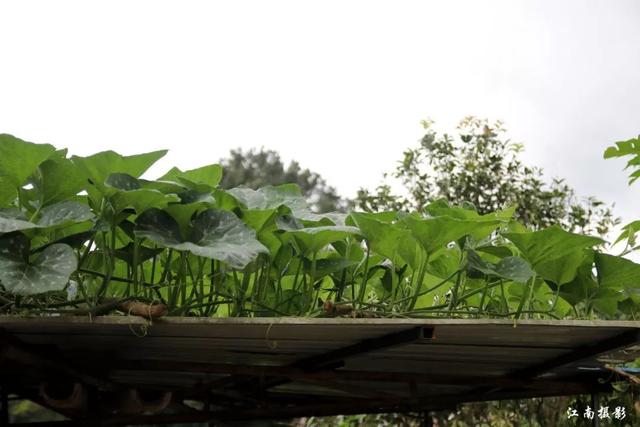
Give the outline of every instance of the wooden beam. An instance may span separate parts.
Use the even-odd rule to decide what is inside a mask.
[[[538,364],[515,371],[510,374],[510,377],[521,378],[535,378],[543,374],[566,365],[578,362],[585,359],[640,343],[640,329],[634,329],[622,333],[616,336],[588,345],[580,347],[572,351],[550,359]]]
[[[311,381],[316,383],[342,381],[362,381],[396,383],[408,383],[413,382],[421,384],[472,386],[488,386],[510,388],[526,387],[543,389],[561,384],[582,384],[586,382],[595,383],[600,376],[585,373],[582,377],[558,380],[530,379],[507,377],[483,376],[463,376],[452,374],[434,374],[380,371],[326,370],[314,372],[307,372],[301,369],[288,366],[268,366],[225,364],[154,360],[119,360],[109,364],[105,361],[104,365],[110,369],[140,371],[183,372],[209,374],[234,375],[252,377],[285,377],[295,381]]]
[[[316,372],[325,369],[331,369],[341,366],[345,359],[375,351],[389,348],[414,342],[425,339],[433,339],[434,328],[419,326],[368,339],[324,353],[303,358],[291,363],[286,367],[309,372]],[[284,376],[261,382],[256,388],[255,380],[248,380],[235,376],[231,376],[207,383],[207,388],[216,388],[227,387],[242,390],[249,388],[256,392],[290,382],[290,379]]]
[[[640,343],[640,329],[635,328],[615,336],[592,344],[583,346],[561,355],[531,366],[511,372],[508,376],[510,378],[526,380],[527,379],[534,379],[548,372],[566,365],[578,362],[585,359],[597,356],[604,353],[610,352]],[[475,393],[492,395],[503,387],[496,387],[484,386],[473,390]]]
[[[321,354],[303,358],[288,366],[301,369],[307,372],[312,372],[322,370],[328,366],[354,356],[358,356],[372,352],[427,339],[430,340],[434,337],[434,329],[427,327],[415,327],[405,330],[388,334],[378,337],[363,340],[354,344]]]

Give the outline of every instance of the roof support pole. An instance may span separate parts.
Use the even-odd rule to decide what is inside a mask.
[[[429,411],[426,411],[421,414],[421,427],[433,427],[433,419]]]
[[[598,393],[597,392],[591,394],[591,405],[594,412],[594,415],[591,421],[592,421],[592,427],[600,427],[600,419],[598,415],[598,410],[600,406],[600,397]]]

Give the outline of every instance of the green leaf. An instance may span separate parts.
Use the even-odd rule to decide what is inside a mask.
[[[96,234],[95,230],[91,229],[91,230],[79,232],[75,232],[56,240],[47,243],[33,250],[32,252],[39,252],[52,245],[59,243],[63,243],[75,249],[79,249]],[[6,236],[2,236],[3,238]]]
[[[211,192],[199,192],[195,190],[187,190],[179,193],[178,195],[179,199],[182,204],[188,204],[202,202],[207,203],[211,205],[216,205],[216,201]]]
[[[123,191],[128,191],[137,190],[142,188],[140,181],[136,178],[128,174],[124,173],[111,173],[105,180],[105,185],[112,188]]]
[[[325,259],[320,259],[316,260],[315,277],[317,279],[322,277],[344,269],[350,267],[354,266],[358,264],[357,262],[352,260],[340,258],[327,258]],[[303,258],[303,264],[306,272],[310,272],[312,269],[312,261],[307,258]]]
[[[618,290],[624,290],[628,296],[640,293],[640,264],[637,264],[632,261],[622,257],[600,253],[596,252],[594,259],[598,277],[598,282],[600,287]]]
[[[398,253],[400,244],[406,239],[413,239],[409,230],[402,228],[398,225],[385,222],[378,220],[379,215],[367,213],[357,213],[353,212],[350,216],[365,238],[373,251],[387,258],[395,263]]]
[[[28,263],[0,255],[0,281],[8,292],[21,295],[30,295],[63,289],[69,281],[69,277],[77,269],[77,261],[76,256],[72,248],[63,244],[55,244],[48,247],[35,257],[33,261]]]
[[[132,208],[139,214],[151,208],[165,208],[171,203],[176,203],[180,201],[179,197],[174,194],[164,194],[156,190],[144,189],[137,190],[124,191],[114,194],[111,198],[112,204],[116,212],[120,212],[128,208]]]
[[[595,251],[587,251],[574,279],[560,288],[560,296],[571,304],[575,306],[582,302],[586,302],[602,314],[609,316],[614,316],[617,311],[617,304],[625,298],[621,286],[614,281],[607,283],[607,279],[600,284],[593,275],[593,268],[595,256]],[[603,268],[603,275],[608,275],[604,271],[612,266],[610,265],[602,265],[607,263],[606,259],[603,264],[601,259],[601,267]],[[604,279],[604,276],[598,279]]]
[[[285,184],[277,186],[268,186],[255,190],[245,187],[238,187],[228,190],[227,193],[234,197],[236,200],[250,210],[262,210],[277,209],[283,206],[288,208],[294,217],[309,222],[305,225],[344,225],[346,214],[335,212],[320,214],[312,212],[306,200],[302,195],[299,187],[295,184]]]
[[[426,266],[428,272],[432,275],[439,277],[443,279],[448,277],[460,270],[461,266],[460,267],[461,257],[460,251],[457,247],[453,247],[439,252],[436,256],[429,260],[429,262]],[[418,267],[419,266],[409,262],[412,268]]]
[[[292,231],[299,230],[305,228],[301,221],[289,214],[282,214],[277,216],[275,219],[275,224],[278,230]]]
[[[553,308],[552,312],[559,317],[566,317],[571,309],[571,305],[561,297],[556,297],[557,293],[552,290],[546,282],[537,281],[532,292],[532,309],[542,311],[546,311]]]
[[[582,263],[585,256],[585,251],[581,248],[560,257],[546,261],[542,261],[536,265],[535,269],[538,275],[545,279],[553,282],[558,285],[561,285],[570,282],[575,278],[578,269]]]
[[[480,246],[475,248],[478,252],[482,252],[495,257],[500,258],[508,257],[513,255],[513,253],[509,247],[505,246]]]
[[[183,171],[175,167],[157,180],[161,181],[174,182],[183,185],[189,189],[201,191],[212,190],[218,185],[222,178],[223,169],[220,165],[214,164],[183,172]]]
[[[109,175],[105,181],[106,189],[106,194],[110,195],[110,202],[116,214],[128,208],[133,208],[139,214],[150,208],[165,208],[171,203],[176,203],[180,202],[180,197],[175,194],[165,194],[161,191],[142,187],[142,183],[136,178],[128,174],[122,173],[114,173]]]
[[[133,242],[129,242],[127,246],[115,250],[115,256],[120,259],[126,262],[130,266],[134,267],[135,251],[135,245]],[[137,263],[139,264],[156,256],[163,252],[165,250],[162,248],[149,248],[144,246],[138,245]]]
[[[18,187],[24,184],[29,176],[34,173],[40,164],[55,152],[55,148],[51,145],[47,144],[36,144],[24,141],[11,135],[5,134],[0,134],[0,178],[3,180],[2,185],[9,185],[14,187]]]
[[[46,207],[41,210],[40,218],[37,223],[39,228],[50,228],[66,226],[67,225],[82,222],[94,219],[94,216],[89,207],[85,204],[73,201],[63,201]]]
[[[267,224],[275,220],[278,213],[278,211],[274,209],[269,209],[267,210],[249,210],[243,212],[242,220],[249,226],[255,230],[256,232],[260,232]]]
[[[181,235],[180,229],[178,224],[174,218],[166,212],[158,209],[153,208],[148,210],[139,216],[136,222],[136,227],[134,232],[137,237],[146,238],[161,246],[175,248],[181,250],[185,248],[178,248],[184,241]]]
[[[237,187],[226,191],[237,199],[241,203],[251,210],[258,209],[262,210],[275,209],[281,206],[287,206],[294,212],[308,209],[307,203],[302,195],[298,186],[294,184],[286,184],[277,186],[268,186],[255,190],[245,187]]]
[[[8,233],[0,236],[0,256],[3,257],[19,261],[24,261],[28,260],[30,247],[30,242],[28,237],[21,232],[17,231],[16,232]]]
[[[127,174],[135,178],[139,178],[144,172],[168,152],[165,150],[152,152],[129,156],[124,156],[112,151],[105,151],[86,157],[73,156],[72,161],[79,169],[83,174],[85,178],[90,180],[101,191],[105,191],[105,181],[111,174],[118,173]]]
[[[173,193],[178,194],[185,191],[185,186],[171,182],[165,181],[153,181],[142,179],[138,179],[139,183],[146,189],[151,189],[159,191],[165,194]]]
[[[491,233],[501,222],[494,219],[478,221],[479,220],[464,220],[446,216],[424,219],[418,219],[412,216],[407,216],[404,220],[413,235],[429,255],[432,255],[439,250],[445,249],[446,245],[463,237],[472,234],[477,238],[483,237]]]
[[[614,146],[611,146],[606,149],[604,153],[604,158],[607,159],[615,157],[619,157],[628,155],[633,154],[640,154],[640,138],[634,138],[624,141],[620,141],[616,142]]]
[[[467,254],[467,261],[470,267],[485,274],[494,276],[520,283],[525,283],[535,274],[527,261],[519,257],[509,256],[502,259],[495,265],[484,260],[474,251],[468,249]]]
[[[622,229],[623,231],[615,241],[614,244],[616,244],[623,240],[628,240],[630,246],[633,246],[635,243],[636,234],[640,231],[640,220],[637,220],[625,225]]]
[[[594,237],[570,233],[562,230],[559,226],[555,225],[546,229],[539,231],[523,233],[503,233],[504,237],[510,240],[521,252],[526,259],[533,265],[535,269],[538,264],[560,258],[578,250],[589,248],[603,243],[603,240]]]
[[[315,253],[331,243],[355,235],[360,235],[359,228],[348,226],[321,226],[289,231],[285,232],[285,238],[293,238],[300,248],[305,253]]]
[[[27,220],[27,218],[18,209],[12,208],[7,208],[5,209],[0,209],[0,233],[7,233],[20,230],[25,230],[39,227],[37,225]]]
[[[7,207],[16,199],[17,195],[17,190],[9,180],[4,178],[0,175],[0,208]]]
[[[504,222],[508,222],[513,216],[517,206],[511,206],[502,210],[483,215],[478,214],[477,211],[463,207],[453,206],[449,206],[446,199],[440,199],[428,205],[425,209],[431,216],[449,216],[454,218],[463,220],[488,221],[493,221],[498,220]]]
[[[32,182],[41,199],[42,205],[45,206],[59,202],[76,195],[87,186],[87,181],[75,165],[69,159],[50,159],[43,162],[39,167],[39,172],[33,175],[35,176]]]
[[[495,269],[497,275],[504,278],[515,282],[524,283],[532,277],[534,273],[527,261],[519,257],[510,256],[502,259],[496,264]]]
[[[233,214],[229,212],[216,210],[207,210],[198,215],[194,220],[193,231],[191,239],[198,246],[189,250],[194,254],[223,261],[233,267],[243,268],[261,253],[269,254],[269,250],[256,239],[255,231],[248,227]]]
[[[41,228],[56,228],[65,226],[94,219],[94,216],[89,207],[85,204],[73,201],[63,201],[43,208],[40,213],[40,219],[35,223],[28,220],[21,211],[14,209],[0,209],[0,233],[6,233],[14,231]]]
[[[611,289],[607,289],[603,290],[597,290],[593,295],[592,306],[598,311],[612,317],[616,314],[619,301],[621,301],[624,297],[621,293]]]
[[[640,169],[637,169],[640,165],[640,137],[624,141],[616,142],[616,145],[607,148],[604,154],[605,159],[616,157],[620,157],[629,155],[633,157],[628,161],[625,169],[632,168],[636,168],[629,176],[629,186],[640,177]]]
[[[255,231],[248,227],[234,215],[229,212],[210,209],[198,214],[193,221],[191,236],[183,239],[177,221],[167,213],[158,209],[153,208],[143,213],[138,219],[135,232],[137,236],[147,238],[161,246],[168,247],[183,251],[189,251],[195,255],[218,260],[226,263],[232,267],[242,269],[260,254],[269,252],[255,237]]]
[[[563,285],[560,289],[560,296],[574,306],[583,301],[590,299],[592,294],[596,292],[598,285],[594,278],[592,273],[593,259],[593,251],[588,251],[577,271],[576,275],[572,281]]]

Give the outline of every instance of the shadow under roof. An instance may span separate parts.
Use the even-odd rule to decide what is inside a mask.
[[[640,321],[570,321],[459,319],[268,318],[166,318],[152,322],[132,316],[76,317],[0,317],[2,345],[0,371],[5,391],[43,404],[39,389],[44,382],[77,382],[85,385],[92,397],[84,410],[58,409],[65,416],[83,423],[99,420],[104,425],[213,421],[382,412],[420,412],[452,408],[463,402],[591,393],[610,390],[610,383],[619,377],[609,366],[640,358]],[[125,413],[109,403],[130,389],[171,394],[171,403],[159,413],[148,415]]]

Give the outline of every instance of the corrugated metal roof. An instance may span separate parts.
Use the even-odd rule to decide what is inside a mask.
[[[197,400],[211,404],[208,410],[184,413],[184,420],[260,418],[353,412],[410,411],[436,409],[467,401],[584,393],[608,388],[600,381],[613,379],[607,363],[628,361],[640,356],[640,322],[586,321],[485,320],[306,318],[167,318],[149,323],[143,319],[125,316],[107,316],[95,318],[69,317],[30,318],[0,317],[0,327],[17,340],[23,349],[51,359],[56,366],[64,366],[96,380],[96,393],[114,393],[131,388],[168,390],[173,392],[173,406],[167,409],[172,416],[156,415],[152,422],[177,419],[183,400]],[[55,374],[50,366],[35,370],[28,363],[14,360],[3,364],[3,376],[15,384],[15,391],[32,396],[39,381]],[[114,423],[139,422],[107,410],[101,417],[111,417]],[[82,418],[90,414],[71,414]],[[110,385],[102,388],[100,380]]]

